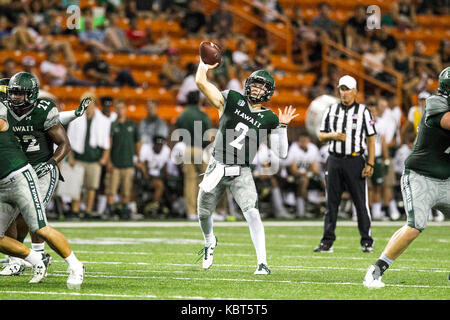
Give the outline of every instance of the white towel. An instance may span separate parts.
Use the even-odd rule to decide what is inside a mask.
[[[91,123],[89,145],[93,148],[99,147],[103,149],[110,149],[110,121],[100,110],[96,109],[94,116]],[[67,134],[71,144],[72,150],[78,153],[83,154],[85,150],[84,150],[87,127],[87,122],[86,115],[84,114],[80,117],[71,122],[68,127]]]
[[[202,181],[199,185],[200,188],[205,192],[210,192],[215,188],[222,178],[224,176],[225,166],[217,161],[213,160],[211,161],[213,161],[210,165],[215,166],[211,169],[212,168],[207,168],[207,170]],[[210,170],[208,173],[208,169]]]

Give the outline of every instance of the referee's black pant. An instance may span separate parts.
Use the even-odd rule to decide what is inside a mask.
[[[327,245],[331,245],[336,240],[335,231],[339,205],[340,205],[342,193],[346,190],[345,185],[349,192],[356,208],[358,227],[361,237],[361,245],[373,245],[373,241],[370,228],[371,224],[371,220],[368,202],[368,195],[366,178],[361,178],[362,171],[365,166],[365,161],[363,156],[349,157],[345,158],[335,156],[330,154],[327,161],[326,183],[327,203],[324,220],[324,232],[321,242]]]

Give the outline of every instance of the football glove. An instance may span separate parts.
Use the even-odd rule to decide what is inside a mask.
[[[56,161],[54,159],[50,159],[49,161],[45,163],[44,162],[37,164],[39,165],[34,166],[34,169],[38,178],[39,179],[46,175],[47,173],[55,167],[57,167]]]
[[[75,115],[78,117],[82,116],[85,112],[87,108],[92,100],[92,98],[91,97],[87,97],[82,100],[80,104],[75,111]]]

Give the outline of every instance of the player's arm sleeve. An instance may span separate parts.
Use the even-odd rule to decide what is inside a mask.
[[[225,90],[221,91],[221,93],[224,99],[224,107],[223,105],[224,110],[225,110],[227,103],[228,95],[230,91],[231,90]]]
[[[59,114],[58,110],[57,110],[56,106],[53,106],[47,115],[47,117],[44,123],[44,130],[47,130],[56,125],[60,123]]]
[[[0,119],[2,119],[6,121],[7,121],[7,108],[4,104],[0,102]]]
[[[441,127],[440,122],[445,113],[450,111],[448,103],[446,98],[441,96],[435,95],[426,100],[425,117],[425,124],[430,127]]]
[[[270,149],[280,158],[285,160],[288,155],[288,149],[289,147],[287,133],[287,125],[280,125],[278,117],[275,116],[273,125],[276,128],[271,130],[270,139]]]

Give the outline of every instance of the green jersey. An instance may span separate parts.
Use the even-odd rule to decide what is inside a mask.
[[[47,162],[52,156],[54,152],[54,143],[51,137],[45,132],[55,125],[59,123],[59,113],[53,100],[46,98],[38,98],[35,107],[25,114],[21,116],[16,115],[12,109],[8,107],[8,121],[10,128],[19,141],[23,151],[27,157],[31,165],[35,165],[42,162]]]
[[[111,156],[111,160],[114,166],[118,168],[131,168],[134,166],[133,161],[133,157],[135,153],[136,149],[136,143],[140,141],[140,136],[138,128],[136,124],[132,120],[128,119],[123,123],[119,122],[119,120],[114,121],[111,125],[110,135],[112,140],[111,149],[110,148]]]
[[[7,176],[12,172],[17,170],[23,167],[28,164],[28,161],[12,131],[10,125],[7,131],[0,132],[0,179],[1,179]],[[4,104],[0,102],[0,119],[7,121],[8,109]]]
[[[225,101],[223,113],[220,118],[218,131],[215,139],[213,155],[216,160],[223,164],[232,165],[250,166],[258,150],[260,143],[266,141],[271,130],[276,128],[279,124],[279,119],[271,110],[264,108],[256,110],[251,108],[246,97],[236,91],[230,90],[222,91]]]
[[[417,139],[413,148],[412,152],[405,162],[405,168],[410,169],[422,175],[443,180],[450,178],[450,130],[443,129],[440,125],[441,118],[446,112],[450,112],[450,109],[447,97],[442,95],[433,95],[426,100],[424,112],[419,124]]]

